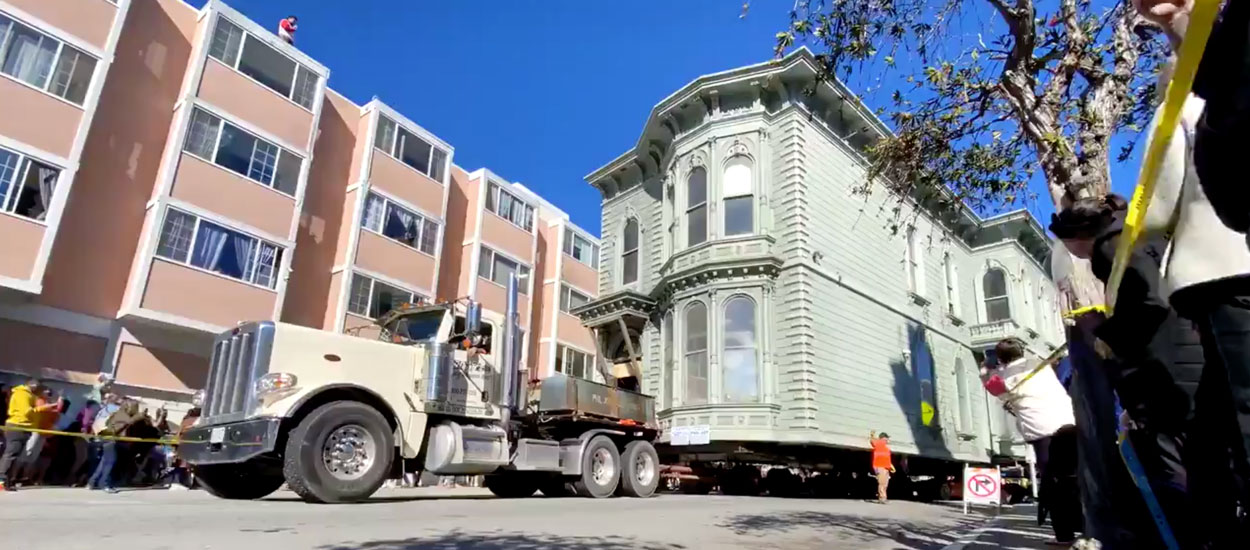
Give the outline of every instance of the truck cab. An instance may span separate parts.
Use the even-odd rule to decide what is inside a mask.
[[[440,475],[486,475],[486,486],[501,497],[577,494],[594,498],[621,494],[643,497],[653,494],[658,483],[658,458],[652,443],[658,434],[653,401],[648,396],[560,374],[533,385],[520,367],[515,280],[511,282],[502,335],[482,331],[480,306],[470,301],[402,306],[377,319],[373,339],[275,322],[245,322],[215,338],[199,422],[183,436],[178,450],[210,492],[226,499],[261,499],[284,484],[309,502],[352,502],[370,497],[386,480],[404,473],[428,472]]]

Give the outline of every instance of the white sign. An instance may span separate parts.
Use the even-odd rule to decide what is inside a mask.
[[[964,470],[963,501],[966,509],[969,504],[984,504],[1001,505],[1001,474],[998,467],[978,467],[966,466]]]
[[[704,445],[710,443],[710,426],[706,425],[699,425],[697,426],[681,426],[675,427],[671,430],[670,445],[676,446],[683,445]]]

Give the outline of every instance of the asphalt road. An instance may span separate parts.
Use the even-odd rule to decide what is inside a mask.
[[[954,506],[901,502],[879,505],[860,501],[709,496],[663,495],[650,499],[548,499],[498,500],[479,489],[386,489],[368,503],[335,506],[305,504],[288,492],[258,502],[221,501],[201,491],[134,490],[111,495],[77,489],[34,489],[0,495],[0,532],[5,532],[3,546],[28,550],[263,549],[373,550],[641,550],[767,549],[941,550],[988,523],[985,515],[964,515]]]

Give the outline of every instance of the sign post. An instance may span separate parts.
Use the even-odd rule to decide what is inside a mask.
[[[963,497],[964,513],[968,513],[970,505],[977,504],[984,504],[1001,506],[1001,496],[1002,486],[1001,473],[998,467],[983,467],[965,466],[964,473]]]

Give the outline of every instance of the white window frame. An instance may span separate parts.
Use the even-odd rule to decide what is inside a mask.
[[[438,168],[443,178],[435,178],[432,173],[435,169],[436,151],[442,153],[443,157],[442,164],[446,165],[446,159],[450,157],[450,152],[443,149],[430,140],[423,137],[417,132],[405,128],[397,121],[379,111],[377,115],[379,117],[377,128],[375,132],[374,147],[406,166],[426,176],[442,185],[446,184],[445,179],[449,171],[445,165]],[[405,162],[399,152],[403,142],[399,133],[401,129],[427,144],[430,150],[427,160],[427,168],[428,172],[424,172],[418,168]],[[390,123],[393,132],[391,140],[390,147],[384,147],[376,135],[376,131],[381,131],[384,125]]]
[[[710,240],[710,232],[711,222],[709,221],[710,213],[710,207],[708,198],[709,192],[709,174],[705,167],[701,166],[697,166],[690,171],[686,178],[684,192],[686,203],[684,218],[686,248],[700,245]],[[704,175],[704,193],[703,202],[696,204],[690,204],[690,194],[691,180],[696,170],[702,170]],[[691,220],[691,213],[702,207],[704,214],[704,230],[702,240],[697,243],[692,243],[690,237],[692,227]]]
[[[944,280],[946,288],[947,311],[948,315],[958,318],[961,316],[961,311],[959,287],[958,267],[951,252],[948,251],[944,254],[943,263]]]
[[[294,197],[298,194],[300,185],[299,180],[303,173],[306,158],[289,150],[238,125],[230,122],[224,117],[198,106],[193,109],[183,141],[182,152],[220,168],[254,183],[258,184],[288,197]],[[226,124],[236,130],[251,136],[256,140],[249,162],[247,174],[241,174],[228,167],[218,163],[216,159],[219,154]],[[194,127],[194,118],[197,113],[203,113],[217,119],[216,135],[209,159],[189,149],[189,136]],[[287,154],[299,159],[299,169],[295,188],[290,194],[276,187],[278,170],[283,154]],[[256,158],[256,150],[261,142],[277,149],[269,183],[251,176]]]
[[[528,276],[523,280],[518,276],[518,293],[524,295],[529,295],[528,289],[530,281],[534,275],[532,265],[524,262],[508,254],[502,253],[491,247],[483,245],[479,254],[479,263],[484,265],[479,265],[478,272],[478,277],[492,284],[506,288],[505,284],[493,281],[495,257],[498,256],[517,264],[518,273],[521,268],[525,268]],[[488,251],[491,255],[491,262],[481,262],[481,254]]]
[[[242,25],[234,22],[224,15],[219,13],[209,34],[205,55],[232,69],[240,75],[254,82],[262,87],[287,100],[301,109],[311,112],[316,105],[317,97],[316,88],[322,85],[323,77],[315,71],[304,65],[294,58],[256,36]],[[289,59],[295,65],[291,78],[291,91],[285,95],[253,77],[242,72],[239,68],[242,56],[247,45],[249,37],[264,46],[272,49],[278,54]],[[223,21],[239,29],[242,33],[237,54],[232,62],[212,56],[212,43],[216,36],[218,27]],[[294,97],[298,89],[297,85],[301,68],[317,78],[313,93],[309,99],[311,106],[305,106],[297,101]]]
[[[415,303],[420,299],[426,298],[421,294],[399,285],[370,276],[353,270],[351,273],[352,278],[349,282],[348,289],[349,294],[346,306],[347,313],[361,317],[373,319],[370,315],[374,305],[375,296],[374,291],[378,283],[382,284],[395,289],[409,294],[408,303]],[[368,301],[365,305],[365,313],[360,313],[352,310],[352,304],[354,296],[354,283],[357,276],[368,281]]]
[[[371,190],[365,197],[365,207],[362,212],[360,224],[361,228],[384,238],[403,245],[422,254],[433,257],[438,253],[439,239],[442,229],[441,222],[414,209],[398,202],[383,194]],[[419,221],[418,225],[419,229],[416,239],[418,246],[412,246],[405,242],[390,237],[384,234],[383,230],[386,220],[388,206],[402,210],[416,217]],[[382,200],[382,211],[378,220],[378,227],[370,227],[368,213],[368,205],[370,196],[375,196]],[[432,252],[427,252],[420,249],[420,243],[424,242],[427,221],[435,223],[436,233]]]
[[[82,103],[73,101],[52,91],[52,87],[56,81],[57,71],[66,48],[73,50],[95,61],[90,80],[86,84],[86,88],[89,93],[101,63],[99,58],[52,35],[31,24],[27,23],[8,13],[0,12],[0,28],[5,28],[4,20],[8,20],[10,32],[12,28],[19,25],[35,34],[39,35],[41,43],[45,40],[54,41],[57,45],[46,80],[41,84],[37,85],[0,71],[0,75],[20,84],[40,91],[57,99],[80,108],[84,107],[87,100],[85,93]],[[4,62],[7,54],[9,33],[3,33],[4,40],[0,44],[0,66]]]
[[[919,249],[918,229],[914,226],[909,226],[906,231],[905,254],[905,269],[908,285],[908,291],[917,296],[925,296],[925,277],[923,257],[923,251]]]
[[[622,226],[620,242],[621,244],[621,250],[619,255],[620,263],[621,285],[627,285],[637,284],[641,279],[642,271],[641,257],[642,235],[640,220],[636,217],[629,215]],[[629,224],[630,220],[634,222],[637,234],[635,239],[636,245],[633,249],[624,249],[626,239],[626,234],[629,229]],[[634,280],[626,280],[626,260],[629,255],[634,255],[635,265]]]
[[[991,323],[1011,320],[1013,317],[1012,305],[1010,297],[1011,293],[1011,284],[1006,270],[999,267],[991,267],[984,272],[981,279],[982,306],[985,316],[986,323]],[[1003,295],[989,296],[987,290],[986,279],[992,271],[998,271],[1002,276],[1004,291]],[[997,301],[1000,300],[1006,303],[1006,317],[1002,319],[991,319],[990,306],[991,300]]]
[[[527,232],[533,232],[536,210],[533,205],[522,199],[515,193],[505,189],[503,185],[492,180],[487,180],[487,195],[486,209],[492,213]],[[507,216],[499,212],[502,195],[507,195],[512,202],[511,208],[515,208],[518,203],[524,207],[523,216],[529,227],[515,222],[511,217],[511,209]]]
[[[599,245],[584,237],[570,227],[565,226],[565,240],[563,253],[567,256],[578,262],[597,270],[599,266]],[[588,259],[579,259],[573,253],[578,247],[578,241],[581,241],[590,250]]]
[[[720,348],[721,356],[721,402],[744,403],[758,403],[763,401],[763,389],[761,379],[760,335],[759,310],[759,304],[754,298],[747,294],[735,294],[724,301],[720,308],[720,314],[721,328],[720,332],[721,344]],[[755,387],[756,393],[754,400],[747,400],[727,401],[726,385],[728,378],[725,374],[725,365],[724,358],[728,356],[731,350],[748,350],[752,352],[754,360]],[[728,313],[730,305],[739,300],[749,303],[751,308],[752,337],[750,346],[730,346],[728,337],[729,333]]]
[[[62,166],[43,160],[10,148],[0,147],[0,150],[13,155],[16,159],[12,178],[9,182],[8,188],[0,195],[0,213],[9,215],[42,225],[47,225],[46,215],[43,220],[28,217],[15,212],[17,199],[31,168],[33,161],[58,170],[56,181],[53,190],[53,197],[48,200],[50,205],[47,211],[51,211],[51,200],[56,196],[56,189],[61,185],[61,178],[65,170]]]
[[[735,155],[724,163],[721,173],[721,215],[719,216],[721,224],[721,235],[728,237],[751,235],[755,234],[757,225],[756,206],[754,197],[755,183],[754,163],[751,158],[744,155]],[[751,222],[749,228],[744,232],[729,233],[729,212],[728,203],[734,199],[747,201],[751,205],[750,212]],[[749,188],[744,192],[737,192],[731,195],[725,185],[725,176],[729,168],[739,162],[745,166],[749,174]]]
[[[561,342],[557,342],[557,357],[558,361],[555,366],[555,370],[567,376],[591,380],[594,376],[594,363],[596,359],[595,355],[591,353]],[[568,372],[571,359],[574,353],[584,357],[583,370],[583,374],[579,376]]]
[[[571,314],[571,309],[572,295],[575,294],[584,298],[586,304],[593,300],[591,296],[576,289],[566,283],[561,283],[559,308],[562,313]]]
[[[251,286],[271,291],[276,291],[281,275],[282,262],[288,254],[288,247],[246,231],[240,230],[218,220],[210,219],[183,209],[168,207],[161,221],[157,236],[157,246],[153,253],[153,257],[177,264],[208,274]],[[253,252],[252,265],[257,267],[253,271],[252,276],[253,280],[248,280],[244,278],[237,278],[192,264],[191,259],[193,255],[201,227],[204,221],[256,240],[257,244]],[[163,234],[166,219],[171,211],[175,211],[181,214],[194,218],[194,224],[185,259],[181,260],[160,255],[159,243]],[[278,252],[274,258],[272,286],[266,286],[253,282],[259,272],[259,258],[262,248],[261,243],[270,245],[276,248]]]
[[[712,340],[711,319],[711,310],[705,302],[696,300],[689,303],[682,309],[681,321],[682,369],[683,388],[682,403],[688,405],[702,405],[711,403],[710,365],[710,356]],[[702,307],[704,319],[704,335],[705,345],[701,350],[692,350],[689,345],[690,339],[689,319],[691,310],[697,307]],[[691,381],[690,363],[691,355],[703,354],[703,382],[704,388],[701,402],[696,403],[691,398]]]

